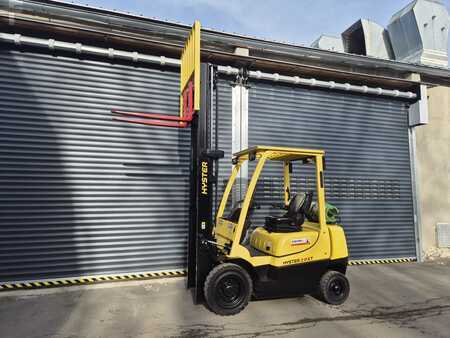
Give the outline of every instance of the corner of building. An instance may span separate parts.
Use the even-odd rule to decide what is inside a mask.
[[[416,177],[420,190],[418,198],[418,205],[420,216],[421,257],[425,260],[430,260],[443,257],[450,257],[450,248],[438,248],[437,229],[437,223],[450,223],[450,87],[440,87],[428,88],[428,101],[429,123],[415,128],[416,142]]]

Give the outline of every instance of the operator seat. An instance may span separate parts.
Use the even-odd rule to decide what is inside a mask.
[[[291,200],[289,204],[287,213],[280,217],[273,216],[269,216],[265,218],[265,224],[264,228],[269,232],[278,232],[280,233],[297,232],[302,230],[302,225],[305,220],[305,212],[310,206],[312,201],[313,193],[311,192],[301,194],[296,194]]]

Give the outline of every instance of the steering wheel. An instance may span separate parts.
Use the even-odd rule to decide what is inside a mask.
[[[240,199],[242,200],[237,200],[239,201],[235,202],[231,209],[230,214],[230,215],[234,213],[237,209],[240,209],[240,205],[244,200],[245,199]]]
[[[241,199],[234,203],[233,207],[232,207],[230,212],[227,217],[228,220],[235,222],[237,222],[242,208],[239,204],[243,203],[244,199]],[[254,202],[254,200],[252,199],[249,206],[249,211],[250,211],[256,208],[256,209],[260,208],[260,205]]]

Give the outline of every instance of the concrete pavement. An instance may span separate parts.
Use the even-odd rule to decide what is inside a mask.
[[[343,306],[337,307],[328,306],[309,296],[286,299],[258,301],[251,302],[245,311],[235,317],[218,317],[201,305],[193,305],[190,293],[184,289],[184,279],[116,283],[42,290],[5,292],[0,293],[0,338],[53,337],[57,338],[94,337],[102,338],[135,337],[342,337],[450,337],[450,260],[442,262],[360,266],[350,267],[348,276],[351,284],[351,296]]]

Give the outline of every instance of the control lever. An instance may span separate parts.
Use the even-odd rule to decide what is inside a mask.
[[[214,160],[218,160],[219,159],[224,158],[224,151],[220,150],[207,150],[205,155]]]
[[[278,209],[286,210],[288,209],[286,205],[283,203],[275,203],[271,204],[272,207]]]

